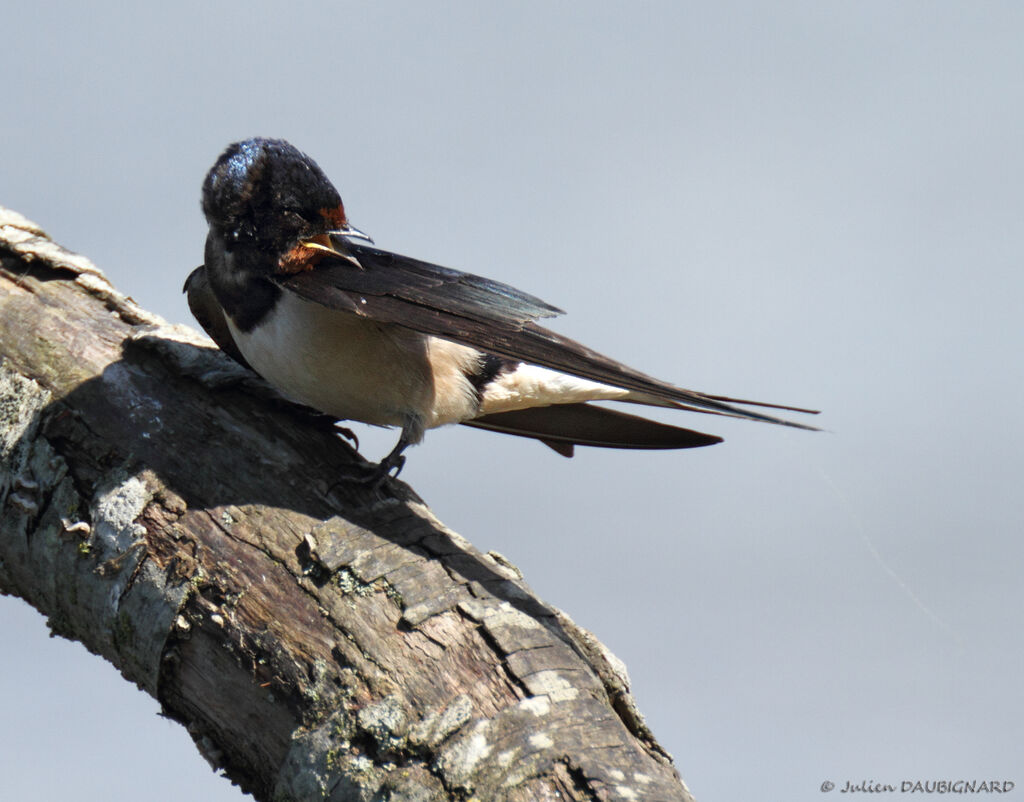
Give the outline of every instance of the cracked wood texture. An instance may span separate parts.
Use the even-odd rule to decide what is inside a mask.
[[[116,291],[90,262],[55,245],[39,228],[12,211],[0,209],[0,592],[21,596],[47,616],[53,632],[80,641],[160,701],[166,714],[184,724],[207,759],[259,800],[692,800],[691,796],[634,705],[624,668],[595,638],[537,598],[501,555],[483,554],[442,524],[407,485],[392,480],[376,491],[354,480],[367,465],[327,422],[280,400],[191,329],[168,325]]]

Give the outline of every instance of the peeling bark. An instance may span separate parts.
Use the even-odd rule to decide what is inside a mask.
[[[375,491],[352,480],[367,464],[324,420],[285,403],[190,329],[166,324],[117,292],[88,260],[67,252],[17,213],[0,211],[0,592],[21,596],[47,616],[53,632],[80,641],[160,701],[166,714],[184,724],[209,762],[259,800],[692,800],[666,752],[659,747],[632,700],[624,667],[591,635],[537,597],[500,555],[482,554],[438,520],[408,486],[394,480]]]

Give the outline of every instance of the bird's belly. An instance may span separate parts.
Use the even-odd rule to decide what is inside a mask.
[[[229,320],[232,336],[249,364],[286,397],[338,418],[388,426],[406,426],[413,422],[425,429],[475,416],[477,402],[461,368],[478,357],[478,352],[395,325],[377,323],[347,312],[329,309],[284,292],[273,311],[250,332],[242,332]],[[437,359],[440,354],[450,357],[454,348],[457,358]]]
[[[356,420],[379,425],[403,425],[409,417],[429,407],[432,390],[424,337],[408,330],[371,322],[352,314],[328,309],[285,292],[272,312],[251,331],[243,333],[229,321],[232,335],[245,358],[256,371],[288,398],[341,419]]]

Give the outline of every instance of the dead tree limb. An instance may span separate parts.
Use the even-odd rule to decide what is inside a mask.
[[[23,217],[0,208],[0,592],[21,596],[47,616],[53,632],[82,642],[159,700],[166,714],[184,724],[208,759],[259,800],[692,800],[668,757],[655,741],[633,703],[624,669],[598,641],[535,596],[513,567],[494,555],[482,554],[436,519],[410,488],[394,481],[377,490],[347,479],[366,464],[324,421],[282,403],[190,329],[168,325],[117,292],[90,262],[61,248]]]

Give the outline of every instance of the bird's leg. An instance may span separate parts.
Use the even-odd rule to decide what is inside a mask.
[[[402,452],[408,447],[421,441],[424,429],[423,424],[418,416],[408,415],[404,424],[398,441],[392,451],[380,461],[369,477],[369,481],[378,486],[394,472],[393,476],[397,477],[406,463]]]
[[[396,479],[404,466],[406,459],[402,452],[411,444],[403,428],[403,432],[395,446],[389,454],[381,460],[377,467],[376,471],[379,475],[379,481],[390,475],[393,470]]]

